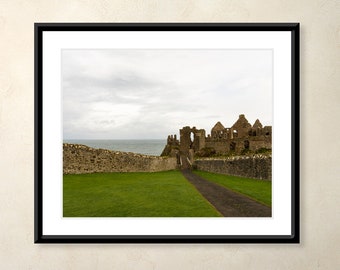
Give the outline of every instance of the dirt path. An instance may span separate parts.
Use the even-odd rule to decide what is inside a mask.
[[[271,208],[261,204],[245,196],[241,195],[221,186],[214,183],[208,181],[201,177],[197,175],[192,173],[189,169],[183,169],[182,174],[186,177],[189,182],[193,184],[200,193],[225,217],[271,217]]]

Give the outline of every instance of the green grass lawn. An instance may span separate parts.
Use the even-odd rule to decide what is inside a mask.
[[[207,172],[201,171],[193,171],[198,175],[208,180],[223,186],[237,192],[245,195],[251,198],[268,206],[271,206],[272,197],[271,194],[271,181],[258,180],[254,179],[226,175]]]
[[[219,217],[221,216],[183,176],[179,171],[166,171],[168,172],[145,173],[101,173],[74,175],[64,175],[63,180],[63,216],[66,217]]]

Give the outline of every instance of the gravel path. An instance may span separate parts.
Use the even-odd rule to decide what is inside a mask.
[[[183,169],[182,173],[190,183],[192,183],[201,194],[225,217],[271,217],[271,208],[267,206],[261,204],[245,196],[241,195],[221,186],[206,180],[198,175],[194,174],[188,169]]]

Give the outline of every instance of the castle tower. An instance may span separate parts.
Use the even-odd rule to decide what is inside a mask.
[[[192,130],[194,134],[194,139],[192,148],[193,148],[195,152],[200,150],[205,147],[205,131],[204,129],[200,129],[198,130],[195,128],[192,129]]]
[[[260,121],[258,120],[260,119],[257,119],[254,124],[253,127],[254,129],[261,128],[263,127]]]
[[[220,123],[222,122],[217,122],[211,130],[211,137],[214,138],[222,138],[223,133],[225,129],[225,127]]]
[[[249,132],[249,130],[250,132],[252,127],[251,125],[245,117],[245,116],[246,115],[243,114],[239,115],[239,119],[235,122],[233,126],[231,127],[234,138],[236,137],[241,138],[248,136]]]
[[[262,135],[262,129],[263,127],[260,121],[258,120],[260,119],[257,119],[252,127],[251,135],[254,136],[258,136]]]
[[[181,128],[180,131],[180,151],[183,153],[188,153],[190,148],[191,148],[192,144],[191,137],[190,139],[191,133],[191,128],[188,126]]]
[[[195,127],[191,128],[187,126],[180,129],[180,151],[183,153],[188,153],[189,149],[193,149],[194,151],[198,151],[203,148],[205,147],[205,130],[203,129],[196,129]],[[193,135],[193,140],[191,139],[191,135]]]

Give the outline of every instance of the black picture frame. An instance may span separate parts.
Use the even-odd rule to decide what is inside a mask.
[[[34,60],[35,122],[34,173],[34,221],[34,243],[164,243],[242,243],[300,243],[300,179],[299,175],[300,159],[300,132],[299,107],[300,95],[299,50],[300,38],[299,23],[35,23],[34,28],[35,41]],[[290,33],[291,40],[290,44],[291,54],[291,98],[289,110],[291,114],[291,180],[291,234],[257,235],[78,235],[60,234],[56,235],[45,233],[44,228],[43,216],[44,188],[43,146],[44,136],[43,132],[44,92],[43,70],[44,58],[44,34],[54,32],[75,32],[122,31],[199,31],[232,32],[236,31],[259,32],[285,32]]]

